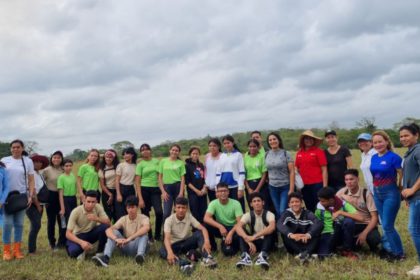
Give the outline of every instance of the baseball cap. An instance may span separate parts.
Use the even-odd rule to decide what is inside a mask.
[[[357,137],[357,141],[363,140],[367,141],[371,141],[372,139],[372,138],[371,134],[367,133],[362,133]]]

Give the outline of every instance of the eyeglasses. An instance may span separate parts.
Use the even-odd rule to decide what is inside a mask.
[[[222,189],[221,190],[217,190],[217,192],[228,192],[230,190]]]

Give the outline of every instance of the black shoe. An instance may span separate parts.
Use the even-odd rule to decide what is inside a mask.
[[[144,263],[145,259],[146,258],[142,255],[136,255],[135,260],[137,264],[142,265]]]
[[[389,257],[387,259],[388,262],[392,262],[392,263],[405,261],[406,260],[406,256],[404,255],[397,255],[390,253],[389,252]]]
[[[195,250],[189,250],[186,255],[187,259],[191,261],[192,262],[198,262],[200,258],[201,260],[202,255],[199,251]]]
[[[97,266],[108,267],[109,261],[109,257],[105,255],[101,256],[95,255],[93,258],[92,256],[92,260]]]

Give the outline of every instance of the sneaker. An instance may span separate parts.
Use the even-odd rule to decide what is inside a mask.
[[[92,260],[97,266],[108,267],[109,261],[109,257],[104,255],[100,256],[98,256],[98,254],[94,256],[93,255]]]
[[[265,254],[261,253],[258,256],[256,262],[255,260],[255,265],[260,266],[264,269],[267,270],[269,269],[269,263],[267,261],[268,257]]]
[[[217,263],[211,255],[206,256],[208,257],[203,258],[201,264],[205,267],[209,267],[207,268],[213,269],[217,267]]]
[[[191,261],[192,262],[198,262],[198,261],[201,257],[201,253],[199,251],[195,250],[189,250],[186,255],[187,259]]]
[[[309,263],[310,259],[311,256],[305,251],[303,252],[302,252],[295,256],[295,259],[297,259],[301,265],[305,265]]]
[[[252,266],[252,263],[253,265],[250,255],[248,253],[244,253],[241,255],[241,259],[240,261],[236,263],[236,267],[240,269],[247,266]]]
[[[406,260],[406,256],[404,255],[394,255],[396,254],[389,253],[389,255],[387,259],[388,262],[392,262],[392,263],[405,261]]]
[[[351,260],[357,260],[359,259],[358,255],[356,255],[353,251],[347,250],[343,250],[341,253],[342,256],[346,257]]]
[[[135,260],[137,264],[142,265],[144,263],[145,259],[144,255],[136,255]]]
[[[82,253],[77,256],[77,261],[84,261],[85,259],[86,254],[84,250]]]
[[[407,274],[409,276],[417,277],[420,276],[420,266],[415,266],[412,270],[408,271]]]
[[[193,264],[190,263],[190,264],[181,265],[180,268],[181,271],[184,275],[189,276],[191,275],[194,270],[194,268]]]

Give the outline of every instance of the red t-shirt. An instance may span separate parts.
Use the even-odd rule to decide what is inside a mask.
[[[314,184],[323,182],[321,166],[326,166],[327,162],[326,157],[324,151],[317,147],[312,147],[307,150],[301,149],[297,152],[296,157],[295,164],[298,169],[303,181],[305,185]]]

